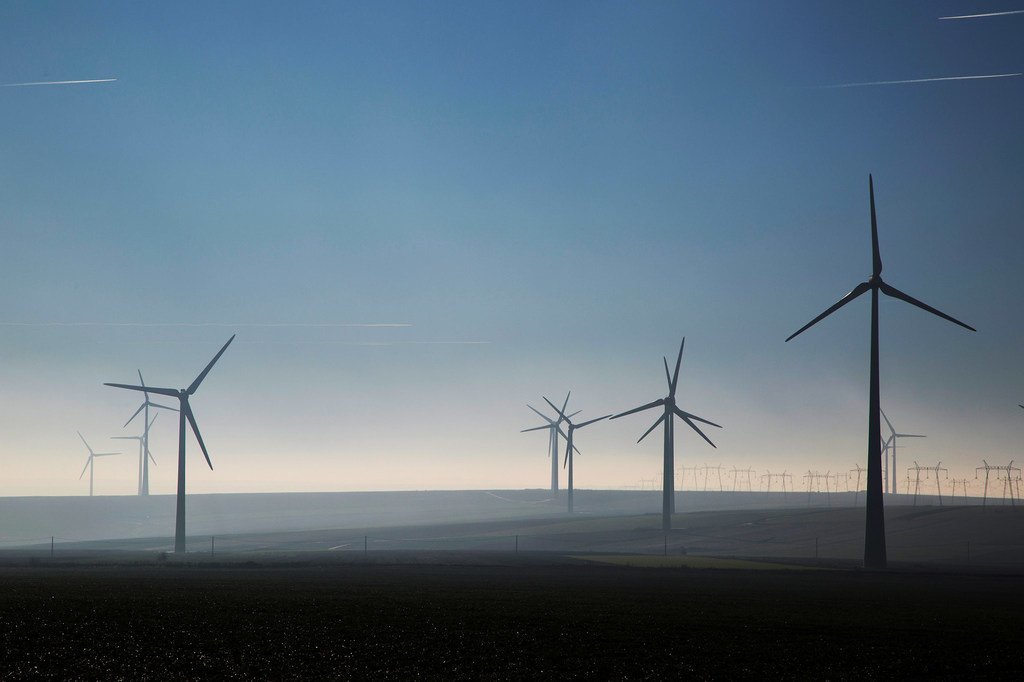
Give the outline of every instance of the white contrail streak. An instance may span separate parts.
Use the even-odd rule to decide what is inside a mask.
[[[212,323],[191,323],[183,322],[169,323],[115,322],[67,322],[52,321],[48,322],[0,322],[0,326],[15,327],[151,327],[155,328],[164,327],[178,327],[259,328],[392,328],[411,327],[411,323]]]
[[[89,84],[115,82],[117,78],[109,78],[107,79],[73,80],[38,82],[29,82],[2,84],[0,87],[22,87],[37,86],[60,85],[66,85]]]
[[[949,16],[939,17],[939,20],[956,20],[980,18],[1021,14],[1024,14],[1024,10],[1012,10],[1006,11],[984,13],[967,15]]]
[[[279,346],[312,345],[321,346],[381,347],[411,346],[420,345],[489,345],[493,342],[480,340],[454,340],[432,341],[348,341],[332,340],[297,341],[245,341],[238,342],[250,345]]]
[[[972,80],[1016,77],[1024,75],[1024,73],[1004,73],[998,74],[945,77],[897,80],[866,82],[850,83],[820,86],[818,88],[829,89],[846,88],[919,83],[949,81]]]

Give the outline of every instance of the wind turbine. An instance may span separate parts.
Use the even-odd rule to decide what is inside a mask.
[[[165,409],[173,411],[179,411],[175,408],[151,402],[147,391],[143,390],[145,398],[143,402],[123,427],[127,427],[131,422],[140,412],[144,412],[144,428],[142,448],[144,452],[149,453],[148,441],[149,431],[149,426],[152,422],[149,419],[149,408],[152,407]],[[139,488],[139,496],[148,496],[149,492],[149,474],[148,459],[144,457],[142,461]],[[146,386],[141,374],[141,370],[137,370],[141,385],[144,390]]]
[[[565,439],[566,435],[559,427],[562,418],[554,420],[543,414],[532,406],[528,404],[526,406],[547,422],[547,426],[534,427],[520,430],[523,432],[535,431],[545,429],[549,429],[549,456],[551,460],[551,489],[552,493],[557,494],[558,490],[558,471],[557,467],[558,451],[558,433]],[[570,417],[575,415],[579,412],[574,412]],[[568,402],[568,394],[565,402]]]
[[[674,510],[674,417],[679,417],[701,436],[711,447],[716,447],[712,442],[693,422],[696,421],[720,428],[719,425],[684,411],[676,406],[675,398],[682,355],[685,342],[685,336],[680,346],[674,373],[670,376],[666,358],[662,357],[669,389],[669,393],[666,397],[627,411],[612,416],[611,420],[656,407],[663,406],[663,415],[637,440],[638,444],[660,424],[664,424],[663,501],[663,531],[671,531],[671,516]]]
[[[78,480],[81,480],[87,469],[90,474],[89,497],[93,496],[94,469],[93,468],[95,458],[122,454],[119,452],[113,452],[97,453],[93,451],[80,432],[76,432],[88,450],[89,456],[80,476]]]
[[[897,433],[887,416],[880,410],[881,415],[885,421],[889,429],[891,434],[887,440],[883,442],[883,450],[888,453],[887,457],[887,461],[891,461],[891,466],[888,470],[892,472],[892,493],[896,495],[897,491],[896,481],[897,465],[896,451],[897,447],[897,438],[924,438],[924,435]]]
[[[139,495],[148,494],[148,460],[151,459],[155,465],[157,463],[148,449],[148,433],[149,429],[159,415],[157,412],[144,428],[143,435],[139,436],[130,436],[110,437],[114,439],[137,440],[139,443]],[[146,482],[146,492],[143,494],[143,483]]]
[[[563,411],[564,407],[560,410],[551,401],[544,397],[544,399],[559,415],[567,424],[567,440],[565,460],[563,467],[567,467],[568,513],[573,513],[573,451],[580,452],[573,444],[573,435],[575,430],[605,419],[611,415],[607,415],[576,424],[571,421],[570,417],[575,415],[566,416]]]
[[[208,464],[212,471],[212,464],[189,403],[189,397],[193,395],[214,365],[234,339],[235,335],[231,337],[190,385],[183,389],[159,388],[112,383],[104,383],[109,386],[178,398],[179,402],[179,427],[178,472],[174,553],[184,553],[186,549],[185,520],[185,464],[186,442],[186,419],[189,424]]]
[[[972,331],[975,329],[887,284],[882,279],[882,262],[879,249],[872,176],[869,175],[869,186],[873,264],[872,274],[868,280],[858,285],[844,297],[786,339],[787,342],[848,303],[867,292],[871,291],[871,334],[867,480],[866,501],[865,566],[869,568],[884,568],[886,564],[886,551],[882,489],[880,407],[878,303],[880,291],[888,296],[899,299]]]

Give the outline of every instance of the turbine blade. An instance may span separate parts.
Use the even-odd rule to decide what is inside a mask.
[[[527,407],[533,411],[539,416],[550,424],[554,424],[554,421],[527,403]]]
[[[564,440],[568,441],[568,437],[564,431],[563,432],[559,425],[554,425],[554,428],[557,429],[557,433],[562,436]]]
[[[687,417],[681,417],[684,421],[704,439],[708,444],[717,449],[713,442],[705,435],[703,431],[698,427]]]
[[[127,420],[123,426],[123,428],[127,427],[131,422],[145,407],[145,402],[139,406],[139,407],[132,415],[129,420]]]
[[[138,436],[123,436],[121,437],[110,437],[110,439],[132,439],[134,440],[142,438]]]
[[[600,417],[583,422],[575,425],[575,428],[581,428],[594,423],[605,419],[611,416],[609,415],[605,415]]]
[[[674,398],[676,391],[684,346],[685,342],[685,337],[683,337],[680,347],[671,383],[670,384],[671,394]]]
[[[138,374],[140,381],[140,385],[145,388],[145,384],[143,378],[141,374],[141,370],[137,369]],[[148,392],[146,392],[146,400],[148,403]]]
[[[569,454],[567,449],[564,457],[563,464],[563,469],[566,468]],[[578,454],[582,454],[578,447],[577,448],[574,443],[572,450]]]
[[[87,460],[78,480],[81,480],[84,475],[84,474],[88,468],[92,458],[91,459],[91,455]]]
[[[873,179],[870,173],[869,176],[870,211],[871,215],[872,244],[873,262],[873,276],[878,277],[882,271],[882,264],[878,242],[877,226],[875,204],[873,189]]]
[[[564,414],[565,410],[566,410],[570,395],[571,395],[571,391],[566,393],[568,394],[567,395],[565,400],[563,404],[562,410],[558,411],[563,414]]]
[[[148,426],[147,429],[152,427],[153,424],[156,420],[159,415],[159,413],[155,413],[153,417],[150,421]]]
[[[667,362],[667,358],[663,355],[663,361],[667,385],[671,394],[672,381],[671,374]]]
[[[545,425],[541,426],[535,427],[524,429],[523,429],[519,432],[527,432],[540,430],[545,429],[551,429],[553,425]]]
[[[567,418],[570,418],[578,414],[583,410],[577,410],[577,411],[571,414],[567,415]]]
[[[666,419],[664,413],[655,423],[651,425],[638,440],[638,443],[642,441],[648,435],[660,424]]]
[[[200,433],[191,408],[186,402],[183,406],[185,410],[185,415],[200,446],[206,460],[211,470],[213,469],[212,464],[205,445]]]
[[[972,331],[977,331],[976,329],[934,308],[883,282],[880,286],[882,292],[891,297],[897,298],[909,303],[960,326]]]
[[[545,401],[554,409],[555,409],[561,419],[569,420],[564,413],[564,408],[561,410],[545,397],[542,396]]]
[[[149,405],[152,407],[160,408],[177,412],[179,408],[176,408],[160,404],[149,402]]]
[[[697,421],[703,423],[722,429],[721,425],[699,417],[675,407],[674,411],[680,418]]]
[[[845,305],[858,297],[870,289],[870,285],[866,282],[860,284],[842,298],[836,303],[787,338],[786,341],[791,340],[815,324]]]
[[[660,406],[664,404],[664,399],[659,399],[657,400],[642,406],[620,413],[614,415],[609,418],[614,419],[631,414],[655,407]]]
[[[236,336],[232,335],[233,336],[229,339],[187,389],[187,393],[191,395],[195,393],[201,383],[217,361],[226,350]]]
[[[83,443],[86,447],[90,454],[92,453],[92,450],[88,443],[85,440],[81,433],[76,431]]]
[[[909,434],[904,434],[898,433],[893,435],[897,436],[895,437],[904,438],[922,438],[926,437],[925,435]]]
[[[145,387],[130,385],[115,383],[109,383],[105,382],[104,385],[131,390],[146,392],[151,392],[172,397],[178,397],[178,391],[174,389]]]
[[[881,409],[879,410],[889,429],[890,429],[891,433],[895,435],[895,430],[893,426],[890,421],[882,410]]]
[[[92,456],[95,457],[110,456],[123,454],[120,452],[105,452],[103,453],[93,453]]]

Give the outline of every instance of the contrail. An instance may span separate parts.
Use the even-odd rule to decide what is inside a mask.
[[[1011,10],[1009,11],[1005,11],[985,13],[965,15],[939,17],[939,20],[956,20],[980,18],[1011,15],[1024,14],[1024,10]]]
[[[2,84],[0,87],[24,87],[34,86],[65,85],[88,84],[114,82],[119,79],[114,78],[109,78],[107,79],[73,80],[38,82],[29,82]]]
[[[412,327],[411,323],[216,323],[212,322],[202,323],[174,322],[149,323],[137,322],[62,322],[58,321],[42,322],[8,322],[0,322],[0,326],[15,327],[150,327],[154,328],[163,327],[177,327],[260,328],[393,328]]]
[[[277,346],[311,345],[318,346],[340,346],[363,347],[385,347],[427,345],[490,345],[492,341],[476,340],[453,340],[431,341],[343,341],[339,340],[287,341],[251,341],[247,340],[238,342],[250,345]]]
[[[998,74],[944,77],[913,79],[866,82],[849,83],[832,85],[817,86],[822,89],[831,89],[889,85],[948,81],[971,80],[1016,77],[1024,75],[1024,73],[1002,73]]]

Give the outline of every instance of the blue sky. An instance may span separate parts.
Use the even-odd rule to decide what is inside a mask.
[[[882,403],[900,429],[929,434],[903,456],[943,462],[958,476],[971,475],[983,456],[1002,463],[1016,456],[1024,430],[1021,321],[1015,303],[1023,257],[1023,78],[830,89],[839,83],[1020,72],[1024,15],[942,22],[939,16],[1008,9],[982,2],[406,3],[31,3],[0,6],[0,83],[117,77],[116,83],[0,89],[0,322],[222,323],[227,327],[0,326],[0,494],[76,494],[88,489],[74,478],[84,460],[76,428],[101,447],[134,408],[134,397],[101,386],[102,381],[129,381],[139,366],[153,384],[186,385],[231,332],[240,335],[194,401],[216,468],[203,472],[191,455],[190,491],[317,490],[544,486],[544,435],[517,433],[534,422],[524,406],[572,389],[584,417],[617,411],[663,395],[660,359],[688,336],[680,398],[683,408],[723,423],[715,451],[677,430],[680,463],[846,471],[865,459],[868,303],[860,300],[788,345],[783,339],[870,274],[867,173],[874,173],[887,281],[980,329],[974,335],[891,299],[882,305]],[[659,473],[659,443],[632,444],[649,422],[636,416],[581,432],[578,486],[627,485]],[[155,491],[171,492],[175,427],[171,418],[154,427]],[[97,467],[97,491],[131,493],[133,463],[103,461]],[[253,327],[234,324],[404,323],[409,327]]]

